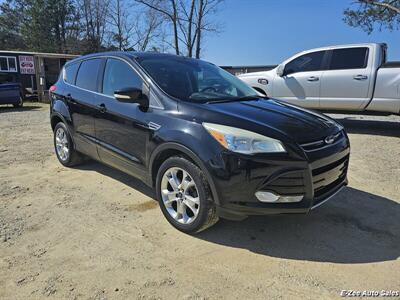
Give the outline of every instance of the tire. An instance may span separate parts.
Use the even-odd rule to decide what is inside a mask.
[[[21,95],[19,98],[19,102],[15,104],[13,104],[13,107],[16,108],[22,108],[23,106],[23,99]]]
[[[75,166],[81,163],[84,159],[83,155],[75,150],[70,134],[65,124],[61,122],[56,124],[54,131],[54,146],[56,155],[60,163],[66,167],[70,167]],[[64,133],[64,137],[61,142],[61,143],[57,141],[57,138],[61,138],[62,133]],[[68,150],[68,152],[64,148],[62,152],[60,149],[61,145],[65,145]],[[64,152],[65,156],[61,154]]]
[[[160,167],[157,174],[156,185],[156,190],[157,196],[161,210],[170,224],[180,231],[190,234],[198,233],[214,225],[219,220],[216,210],[215,204],[212,197],[208,183],[201,169],[185,158],[181,157],[171,157],[164,162]],[[170,182],[171,182],[173,175],[171,174],[175,174],[176,181],[181,183],[181,192],[176,193],[179,189],[174,189]],[[178,209],[178,206],[181,207],[179,203],[185,204],[183,209]],[[183,179],[184,174],[188,175],[184,181]],[[170,198],[181,199],[171,201]],[[184,214],[190,219],[185,220]],[[192,212],[196,211],[197,206],[197,215]],[[196,205],[193,199],[196,199]],[[182,212],[184,213],[178,213],[178,210]]]

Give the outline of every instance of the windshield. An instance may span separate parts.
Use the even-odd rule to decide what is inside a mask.
[[[233,100],[245,98],[255,98],[259,97],[256,91],[251,88],[239,79],[215,65],[199,60],[191,59],[180,57],[142,57],[137,60],[140,64],[167,94],[181,100],[193,102],[206,102],[222,100]]]

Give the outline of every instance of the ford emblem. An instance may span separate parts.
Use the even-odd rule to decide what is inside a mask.
[[[326,137],[324,141],[325,141],[326,144],[330,144],[334,142],[335,138],[334,136],[329,136],[327,137]]]

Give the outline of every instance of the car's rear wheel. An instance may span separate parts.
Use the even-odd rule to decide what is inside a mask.
[[[171,157],[164,162],[159,169],[156,182],[157,191],[157,195],[162,212],[169,222],[172,225],[179,230],[188,233],[194,233],[199,232],[215,224],[218,220],[214,202],[212,198],[208,183],[201,169],[185,158],[181,157]]]
[[[65,124],[60,122],[54,127],[54,144],[55,150],[57,157],[61,164],[67,167],[71,167],[77,165],[83,161],[83,155],[76,151],[73,145],[72,139],[67,128]]]
[[[15,108],[19,108],[23,107],[23,97],[21,96],[20,95],[18,103],[13,104],[13,105]]]

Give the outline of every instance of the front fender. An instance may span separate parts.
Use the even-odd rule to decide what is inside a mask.
[[[207,165],[209,165],[211,161],[217,161],[213,158],[213,154],[210,148],[212,144],[208,144],[208,142],[202,141],[201,136],[188,134],[182,134],[182,132],[169,132],[169,137],[176,139],[173,140],[165,141],[154,148],[150,156],[149,163],[149,170],[151,174],[154,166],[158,158],[160,158],[163,152],[174,150],[183,153],[193,161],[203,172],[209,184],[214,200],[217,205],[220,203],[218,193],[211,173]],[[153,176],[149,175],[152,187],[155,184]]]

